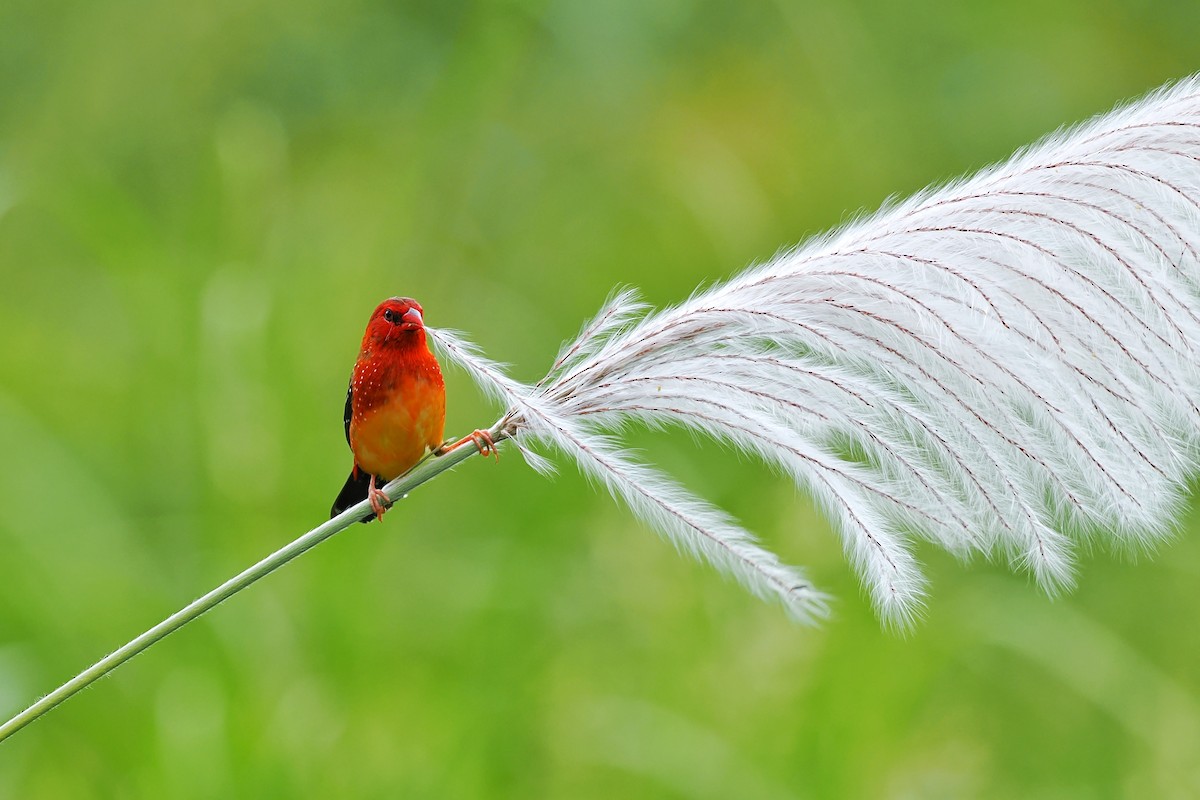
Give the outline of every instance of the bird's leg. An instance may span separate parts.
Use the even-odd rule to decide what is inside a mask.
[[[382,521],[382,517],[384,513],[394,503],[383,491],[376,486],[376,476],[372,474],[370,481],[368,493],[368,497],[371,507],[375,514],[377,520]]]
[[[470,434],[458,440],[448,439],[434,451],[434,455],[441,456],[469,442],[473,443],[481,455],[485,456],[494,455],[497,461],[499,460],[498,448],[490,432],[485,430],[476,430]]]

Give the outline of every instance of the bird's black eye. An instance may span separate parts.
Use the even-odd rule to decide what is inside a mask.
[[[397,321],[397,316],[392,309],[385,309],[384,316],[385,320],[391,323],[395,324]]]

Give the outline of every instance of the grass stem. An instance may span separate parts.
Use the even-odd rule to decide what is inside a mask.
[[[364,500],[289,543],[152,627],[35,702],[0,726],[0,741],[4,740],[94,682],[234,595],[336,534],[350,527],[370,511],[369,501]],[[477,452],[475,448],[465,444],[439,456],[427,458],[405,474],[389,483],[384,490],[391,499],[400,500],[417,487],[451,469]],[[489,431],[494,441],[499,442],[505,437],[498,424]]]

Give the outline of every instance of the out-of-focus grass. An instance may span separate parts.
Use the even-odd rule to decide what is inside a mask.
[[[637,284],[653,302],[668,302],[885,199],[987,164],[1046,132],[1195,69],[1196,5],[1025,0],[990,4],[611,2],[74,2],[8,0],[0,9],[0,710],[6,714],[322,518],[349,465],[339,421],[345,380],[368,312],[384,295],[419,296],[432,324],[462,328],[526,379],[534,377],[615,284]],[[824,521],[784,483],[714,447],[649,434],[640,442],[692,486],[736,514],[840,598],[833,621],[807,630],[673,551],[570,470],[547,482],[510,455],[498,466],[475,461],[420,491],[379,524],[350,531],[158,647],[0,747],[0,797],[404,797],[738,798],[1189,797],[1200,791],[1200,664],[1197,517],[1153,560],[1084,555],[1079,590],[1052,602],[1002,565],[960,564],[927,552],[933,594],[925,621],[906,638],[879,631]],[[496,413],[460,374],[450,375],[450,430],[490,423]]]

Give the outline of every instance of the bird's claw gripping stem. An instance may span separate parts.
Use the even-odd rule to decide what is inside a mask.
[[[377,520],[382,521],[382,517],[385,511],[393,505],[393,501],[380,489],[376,485],[376,478],[372,474],[368,492],[368,497],[371,507],[375,514]]]
[[[498,448],[491,433],[486,430],[477,430],[457,441],[448,440],[435,450],[435,455],[443,455],[469,442],[476,447],[481,455],[486,457],[492,455],[499,461]]]

